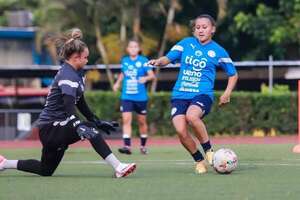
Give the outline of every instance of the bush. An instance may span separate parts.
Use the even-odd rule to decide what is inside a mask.
[[[217,101],[221,93],[217,92],[215,98],[215,102],[209,115],[204,120],[210,135],[221,134],[229,134],[233,135],[244,134],[250,134],[255,130],[260,129],[267,133],[269,133],[272,129],[281,134],[294,134],[297,130],[297,97],[296,93],[289,92],[287,93],[278,93],[274,94],[249,92],[234,92],[232,96],[230,104],[220,108],[217,105]],[[170,93],[166,92],[160,92],[150,96],[148,107],[148,119],[150,131],[151,134],[162,135],[174,135],[175,131],[172,125],[170,115]],[[117,120],[121,122],[121,114],[119,110],[120,102],[119,98],[120,94],[116,94],[111,92],[106,92],[100,91],[98,92],[87,92],[86,95],[87,100],[93,110],[100,118],[107,119]],[[137,131],[136,123],[133,130]]]

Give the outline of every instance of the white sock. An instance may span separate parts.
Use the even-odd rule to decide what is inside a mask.
[[[106,162],[111,165],[114,169],[115,171],[117,168],[121,163],[115,156],[112,152],[111,154],[108,155],[105,159]]]
[[[6,160],[4,164],[4,168],[7,169],[17,169],[17,166],[18,160]]]

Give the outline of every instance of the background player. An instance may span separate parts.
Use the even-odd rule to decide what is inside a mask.
[[[198,149],[196,143],[188,132],[188,123],[193,128],[195,136],[201,144],[206,156],[207,161],[212,164],[213,151],[204,122],[203,123],[202,118],[209,113],[214,99],[213,94],[214,83],[216,75],[216,68],[221,67],[229,77],[227,86],[225,91],[221,96],[219,100],[219,105],[229,103],[231,94],[236,84],[238,77],[237,72],[226,50],[216,43],[212,38],[216,30],[216,24],[214,19],[209,15],[204,14],[197,17],[192,24],[192,29],[194,37],[189,37],[185,38],[174,45],[167,55],[148,62],[149,64],[157,66],[164,66],[177,60],[180,61],[180,69],[177,81],[173,89],[171,102],[172,104],[172,121],[182,144],[189,152],[192,156],[196,163],[196,167],[195,172],[201,174],[207,172],[207,168],[204,161],[204,157]]]
[[[122,113],[123,129],[123,135],[124,147],[120,148],[118,152],[126,154],[131,154],[132,117],[132,113],[135,112],[137,113],[137,119],[139,128],[140,138],[140,152],[143,154],[147,154],[146,144],[148,135],[148,127],[146,118],[147,114],[147,99],[148,101],[146,86],[145,82],[153,80],[155,76],[151,68],[145,65],[149,60],[145,57],[139,54],[140,50],[140,46],[137,40],[130,40],[128,44],[126,49],[128,53],[128,56],[125,56],[121,61],[121,72],[116,82],[113,87],[113,91],[117,91],[122,83],[121,105],[120,109]]]

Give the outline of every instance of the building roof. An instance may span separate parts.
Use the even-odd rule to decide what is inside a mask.
[[[33,27],[0,27],[0,39],[3,38],[21,39],[31,39],[35,37],[36,32],[37,28]]]

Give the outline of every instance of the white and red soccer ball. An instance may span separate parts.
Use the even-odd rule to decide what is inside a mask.
[[[236,169],[238,164],[238,160],[237,156],[233,150],[226,148],[222,148],[218,150],[217,150],[214,155],[213,158],[213,166],[216,172],[220,173],[221,174],[229,174]]]

